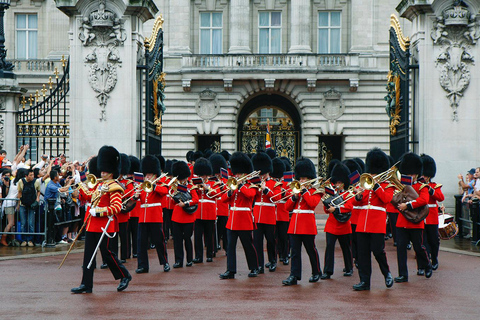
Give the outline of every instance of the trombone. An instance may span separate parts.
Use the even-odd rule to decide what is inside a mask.
[[[226,184],[227,189],[220,192],[217,196],[221,195],[231,190],[233,191],[238,189],[239,184],[245,180],[248,180],[260,174],[260,171],[254,171],[244,176],[237,179],[238,178],[233,177],[229,177]]]
[[[289,194],[275,201],[271,201],[275,204],[279,203],[288,199],[294,195],[299,194],[303,188],[307,185],[311,184],[315,185],[317,181],[318,180],[323,178],[315,178],[301,183],[297,180],[295,180],[289,183],[288,186],[291,190],[292,193]]]

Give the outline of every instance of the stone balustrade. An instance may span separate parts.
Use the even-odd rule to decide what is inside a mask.
[[[54,72],[56,66],[60,73],[62,69],[62,60],[38,59],[29,59],[27,60],[10,60],[14,66],[14,70],[13,70],[15,74],[35,73],[46,74],[50,74]]]

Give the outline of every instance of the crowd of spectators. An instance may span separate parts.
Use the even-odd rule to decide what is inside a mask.
[[[458,175],[458,179],[459,191],[462,195],[462,209],[461,218],[467,221],[471,221],[471,213],[472,203],[480,201],[480,167],[469,169],[465,176],[465,177],[461,174]],[[472,228],[469,228],[469,230],[460,230],[463,237],[468,237],[472,236]]]
[[[37,161],[26,159],[30,145],[25,145],[20,147],[18,152],[12,160],[8,159],[7,150],[0,150],[1,167],[0,172],[0,199],[1,204],[0,221],[0,230],[1,236],[0,245],[30,247],[40,244],[45,240],[46,224],[46,219],[49,208],[53,210],[53,230],[49,245],[70,243],[75,237],[85,211],[85,204],[80,202],[75,184],[80,183],[80,172],[84,170],[84,164],[77,161],[69,162],[63,152],[55,157],[43,154]],[[7,234],[12,232],[16,234]]]

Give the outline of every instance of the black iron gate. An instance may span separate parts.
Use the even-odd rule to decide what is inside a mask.
[[[145,150],[146,154],[161,154],[162,146],[161,134],[162,126],[162,116],[165,111],[164,99],[165,77],[163,70],[163,19],[160,15],[155,21],[151,37],[145,39],[145,63],[146,67],[145,112]]]
[[[59,73],[56,67],[54,72],[55,80],[50,77],[48,84],[44,84],[42,90],[36,90],[35,96],[32,93],[28,99],[24,96],[20,99],[20,109],[17,114],[17,147],[28,144],[30,147],[25,155],[27,159],[37,160],[41,154],[48,154],[52,156],[56,156],[60,153],[66,153],[68,148],[68,140],[70,132],[69,122],[69,118],[66,98],[69,91],[69,61],[62,57],[62,62],[63,76],[59,80]]]
[[[409,150],[409,73],[410,43],[409,39],[404,37],[398,20],[395,15],[391,15],[390,38],[390,69],[388,77],[387,89],[388,93],[385,99],[387,103],[386,111],[390,119],[390,155],[397,161],[401,155]]]

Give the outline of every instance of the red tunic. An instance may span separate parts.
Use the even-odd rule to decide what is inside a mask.
[[[125,191],[123,196],[122,198],[122,202],[127,200],[127,199],[132,197],[134,194],[134,184],[132,180],[128,179],[123,179],[119,181],[119,184],[123,187]],[[117,216],[118,220],[118,223],[127,223],[130,217],[129,212],[125,213],[120,212]]]
[[[290,221],[288,230],[288,234],[292,234],[317,235],[317,229],[314,211],[315,208],[321,200],[322,196],[320,193],[313,195],[316,189],[312,188],[302,195],[301,194],[295,195],[301,199],[294,201],[290,197],[287,201],[285,206],[287,210],[293,212],[292,217]]]
[[[439,215],[438,210],[438,206],[437,201],[442,202],[445,198],[441,189],[441,185],[430,181],[429,186],[433,189],[429,189],[429,199],[428,203],[429,209],[429,213],[426,219],[425,220],[425,224],[430,225],[438,225],[439,222],[438,217]]]
[[[216,196],[214,197],[216,201],[217,211],[217,216],[228,216],[229,212],[229,207],[228,203],[221,200],[221,194],[220,196]],[[223,187],[217,189],[217,194],[223,191],[225,187]],[[221,180],[224,185],[226,184],[227,180],[227,179],[222,178]],[[213,188],[217,188],[219,186],[217,185]]]
[[[257,191],[253,188],[249,188],[249,184],[245,184],[240,188],[232,192],[232,196],[230,198],[227,192],[222,195],[222,201],[230,205],[229,214],[229,218],[227,222],[226,228],[232,230],[254,230],[255,228],[252,211],[252,207],[255,195]]]
[[[287,222],[290,220],[289,213],[285,206],[286,202],[286,200],[282,200],[282,201],[276,203],[276,217],[277,221],[282,221]],[[277,201],[281,199],[291,193],[290,189],[285,181],[282,181],[282,186],[278,187],[280,188],[279,193],[275,196],[273,198],[274,201]]]
[[[419,182],[415,182],[412,186],[418,194],[418,198],[414,200],[407,203],[407,204],[411,204],[412,208],[417,208],[428,204],[429,199],[428,188]],[[404,216],[400,213],[397,220],[397,225],[396,223],[397,228],[401,227],[409,229],[424,229],[424,222],[423,220],[418,223],[409,222]],[[437,215],[438,217],[438,212]]]
[[[139,223],[163,223],[162,198],[163,200],[168,192],[168,188],[159,184],[156,184],[153,191],[150,194],[142,190],[140,194],[140,201],[136,205],[140,207],[139,212]]]
[[[340,222],[335,218],[333,214],[327,211],[325,207],[324,208],[325,213],[329,214],[324,230],[324,232],[330,233],[334,235],[340,235],[351,234],[352,232],[351,226],[350,219],[345,222]],[[346,202],[339,207],[341,213],[347,213],[352,211],[353,207],[353,198],[352,198]],[[348,193],[343,195],[343,200],[350,195]]]
[[[195,213],[191,214],[190,214],[184,211],[182,207],[178,206],[178,204],[175,204],[172,215],[172,219],[171,220],[178,223],[194,223],[196,218]],[[196,190],[191,190],[193,191],[189,191],[192,197],[192,199],[189,204],[192,205],[198,204],[199,200]]]
[[[200,188],[196,190],[198,196],[199,202],[198,208],[195,213],[196,219],[203,220],[216,220],[216,202],[214,198],[211,194],[207,195],[207,191]],[[213,188],[214,181],[207,181],[206,184],[211,188]]]
[[[365,190],[362,194],[362,199],[359,201],[354,200],[353,205],[359,207],[359,211],[356,232],[373,233],[386,233],[386,220],[387,216],[386,211],[386,204],[392,200],[394,191],[394,187],[386,182],[382,182],[377,190]]]
[[[280,186],[276,186],[276,180],[268,179],[264,182],[268,192],[266,194],[261,190],[255,187],[253,189],[257,191],[255,199],[255,204],[253,209],[254,215],[254,219],[255,223],[259,223],[272,225],[276,225],[276,208],[275,204],[271,201],[271,197],[273,197],[277,194],[282,192]]]

